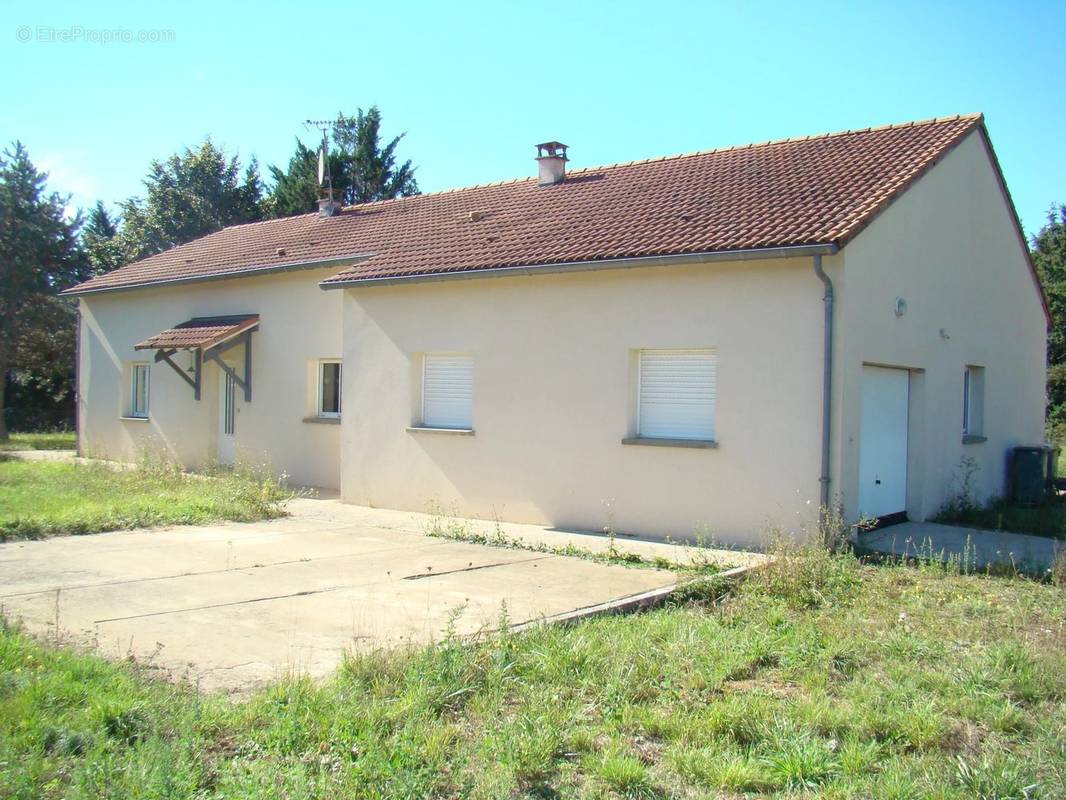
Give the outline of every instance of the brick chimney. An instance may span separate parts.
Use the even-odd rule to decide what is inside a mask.
[[[556,141],[537,144],[538,186],[550,186],[563,182],[565,178],[565,165],[568,159],[566,154],[568,146]]]

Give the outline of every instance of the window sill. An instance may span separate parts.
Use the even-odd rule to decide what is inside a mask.
[[[407,433],[421,433],[442,434],[460,436],[474,436],[476,432],[472,429],[462,428],[445,428],[421,426],[411,426],[406,428]]]
[[[303,418],[303,422],[308,423],[318,424],[337,425],[341,424],[341,417],[336,417],[307,416]]]
[[[987,437],[980,435],[965,434],[962,438],[962,444],[973,444],[982,443],[987,441]]]
[[[674,447],[696,449],[716,449],[718,446],[718,442],[714,440],[676,439],[645,437],[629,437],[621,440],[622,444],[627,445],[633,445],[667,447]]]
[[[145,415],[144,417],[123,415],[118,418],[122,421],[127,422],[148,423],[151,419]]]

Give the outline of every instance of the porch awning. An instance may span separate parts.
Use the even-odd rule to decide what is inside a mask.
[[[163,331],[135,345],[136,350],[154,349],[161,350],[196,349],[207,350],[237,336],[255,327],[260,320],[257,314],[195,318]]]
[[[135,350],[156,350],[155,361],[167,363],[193,390],[195,399],[199,400],[201,395],[202,367],[204,361],[212,360],[243,389],[246,403],[251,401],[251,335],[258,327],[260,317],[256,314],[194,318],[159,333],[135,345]],[[243,377],[220,357],[223,352],[241,343],[245,344]],[[178,350],[188,350],[193,352],[192,377],[171,359]]]

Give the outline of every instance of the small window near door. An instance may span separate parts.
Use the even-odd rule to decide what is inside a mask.
[[[337,360],[320,360],[319,365],[318,384],[319,388],[318,401],[318,416],[328,418],[339,418],[341,414],[341,362]]]
[[[130,370],[130,404],[129,417],[147,418],[149,414],[149,398],[150,366],[146,363],[133,363]]]
[[[970,437],[984,437],[983,412],[984,386],[984,367],[970,365],[966,367],[964,374],[963,421],[963,435]]]

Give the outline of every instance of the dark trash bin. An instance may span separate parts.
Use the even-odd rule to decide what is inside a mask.
[[[1047,455],[1046,480],[1047,489],[1046,494],[1047,498],[1053,500],[1057,498],[1057,486],[1059,479],[1057,472],[1057,464],[1061,448],[1054,446],[1045,447]]]
[[[1012,449],[1009,470],[1010,500],[1016,504],[1033,506],[1041,504],[1047,500],[1050,482],[1048,466],[1050,462],[1049,448],[1042,446],[1019,446]]]

